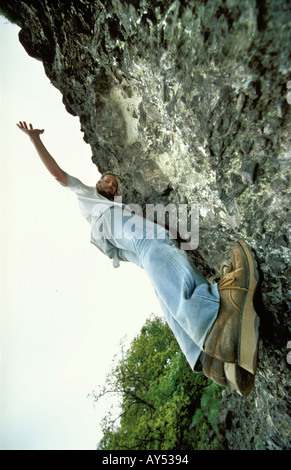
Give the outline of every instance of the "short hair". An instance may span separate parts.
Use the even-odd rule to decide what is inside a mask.
[[[96,185],[98,191],[100,184],[104,177],[108,175],[114,176],[117,182],[117,190],[115,195],[117,196],[121,196],[122,194],[121,182],[118,176],[115,174],[111,172],[106,172],[102,174],[100,179],[99,180]]]

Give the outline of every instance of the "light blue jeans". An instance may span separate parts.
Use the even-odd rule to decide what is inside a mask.
[[[92,232],[92,241],[100,239],[101,235],[116,248],[120,260],[133,262],[144,270],[150,279],[168,324],[171,329],[190,365],[193,370],[201,370],[198,366],[200,356],[206,337],[216,318],[219,310],[220,300],[217,284],[210,284],[197,269],[186,252],[181,250],[176,240],[169,238],[169,232],[162,227],[148,220],[138,216],[127,215],[121,208],[111,208],[106,211],[93,227]],[[116,231],[116,223],[118,219],[118,228]]]

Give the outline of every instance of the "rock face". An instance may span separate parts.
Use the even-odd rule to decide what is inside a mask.
[[[200,217],[199,247],[190,254],[205,275],[212,281],[218,280],[221,264],[229,262],[229,250],[236,239],[244,238],[255,252],[261,271],[261,294],[258,300],[258,312],[261,318],[260,360],[255,389],[246,399],[230,391],[225,391],[218,422],[221,440],[227,449],[285,449],[290,447],[289,393],[290,373],[287,344],[291,338],[289,316],[288,278],[290,260],[288,222],[290,163],[291,100],[288,96],[288,83],[291,78],[291,19],[290,4],[283,0],[188,0],[128,0],[83,0],[29,1],[0,1],[1,10],[21,27],[19,39],[29,55],[42,61],[47,75],[54,86],[61,91],[67,111],[79,117],[84,140],[91,145],[93,161],[101,172],[111,171],[119,175],[123,185],[123,201],[141,204],[153,203],[198,204]]]

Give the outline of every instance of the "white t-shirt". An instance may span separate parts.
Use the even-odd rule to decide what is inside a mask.
[[[103,214],[105,210],[115,205],[122,207],[123,205],[119,202],[113,201],[109,200],[98,193],[96,187],[91,187],[84,184],[78,179],[72,176],[67,173],[68,183],[66,187],[75,193],[78,199],[79,204],[81,213],[92,226],[93,226],[97,219]]]

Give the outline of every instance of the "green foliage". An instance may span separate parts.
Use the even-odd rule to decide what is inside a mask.
[[[223,388],[212,381],[208,387],[204,389],[204,392],[201,398],[200,408],[196,410],[192,422],[191,428],[195,430],[194,435],[195,448],[198,450],[208,450],[219,449],[220,446],[216,438],[215,432],[216,428],[215,420],[221,398]]]
[[[201,374],[195,374],[190,368],[171,331],[161,318],[151,316],[142,329],[140,335],[133,340],[130,349],[126,350],[122,346],[121,359],[115,361],[112,371],[108,374],[105,386],[93,394],[96,401],[107,395],[113,394],[121,399],[119,416],[114,417],[110,411],[103,419],[102,424],[103,437],[99,443],[98,450],[185,450],[196,449],[204,434],[213,427],[215,410],[214,402],[219,401],[219,395],[210,385],[210,381]],[[203,405],[203,411],[199,417],[199,423],[202,427],[198,432],[192,421],[193,415],[198,419],[197,411]],[[203,415],[209,411],[209,417],[203,420]]]

